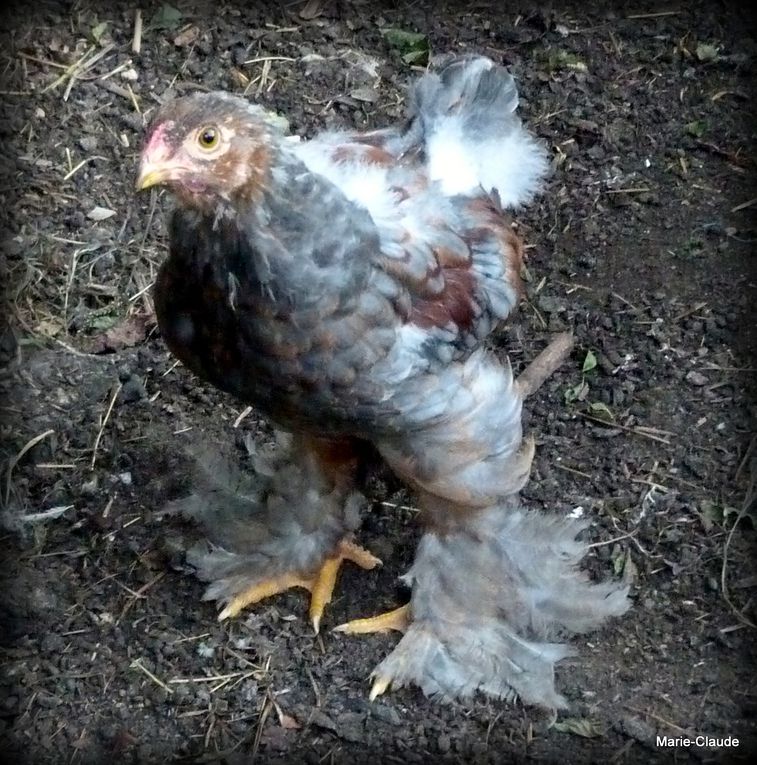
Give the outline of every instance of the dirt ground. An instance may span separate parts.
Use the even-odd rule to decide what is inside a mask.
[[[754,20],[727,4],[697,0],[684,4],[550,10],[538,4],[325,2],[234,6],[144,5],[141,50],[132,52],[136,10],[111,3],[39,3],[2,15],[2,266],[8,324],[0,337],[2,408],[0,749],[15,762],[354,762],[366,757],[388,762],[730,762],[754,752],[757,744],[755,512],[755,199]],[[190,470],[184,447],[198,438],[234,445],[242,456],[247,440],[268,438],[270,428],[240,403],[202,384],[170,357],[152,320],[150,287],[165,250],[165,197],[134,196],[133,185],[144,123],[164,98],[199,87],[243,92],[287,117],[293,131],[306,135],[328,126],[380,126],[399,117],[413,68],[389,42],[385,27],[423,34],[433,51],[478,51],[509,65],[519,82],[524,117],[553,153],[555,169],[544,195],[517,216],[527,249],[527,299],[498,342],[518,370],[543,347],[552,332],[572,327],[579,343],[570,360],[529,403],[526,426],[537,437],[537,458],[525,501],[566,513],[580,507],[592,520],[587,566],[594,575],[631,577],[634,605],[629,614],[577,643],[581,654],[558,668],[558,686],[572,704],[555,722],[536,709],[484,700],[445,706],[407,688],[368,703],[368,674],[397,641],[392,635],[349,638],[325,630],[314,639],[297,591],[275,598],[223,625],[181,557],[182,524],[156,519],[156,510],[185,490]],[[359,538],[386,562],[373,573],[344,569],[325,627],[395,605],[407,596],[396,580],[411,563],[416,536],[412,498],[389,478],[373,485],[373,507]],[[740,747],[656,747],[656,735],[739,737]]]

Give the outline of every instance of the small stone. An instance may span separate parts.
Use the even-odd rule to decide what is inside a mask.
[[[140,400],[146,397],[146,390],[142,381],[137,375],[131,374],[123,384],[121,392],[122,399],[126,403],[132,403]]]
[[[86,152],[94,152],[97,148],[98,144],[98,140],[96,136],[89,135],[81,138],[78,143],[82,150]]]
[[[14,695],[9,695],[3,700],[2,704],[4,709],[8,711],[11,711],[17,707],[19,703],[19,697]]]
[[[132,483],[132,474],[128,471],[124,472],[120,473],[119,472],[118,477],[121,483],[126,486],[130,486]]]
[[[373,716],[378,719],[391,725],[401,725],[401,719],[397,711],[392,707],[385,704],[375,704],[370,709]]]
[[[685,379],[693,385],[699,387],[706,385],[709,381],[703,374],[697,371],[693,370],[687,374]]]
[[[83,497],[93,497],[97,494],[98,488],[98,479],[96,475],[90,480],[82,483],[81,487],[80,492]]]
[[[450,737],[446,734],[440,734],[437,740],[437,749],[441,754],[445,754],[450,751],[451,746],[451,742]]]

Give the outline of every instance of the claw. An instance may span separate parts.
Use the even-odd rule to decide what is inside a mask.
[[[319,634],[320,624],[325,608],[331,600],[342,558],[338,557],[328,559],[316,575],[312,587],[309,614],[315,633]]]
[[[369,700],[374,701],[379,696],[385,693],[389,688],[391,684],[391,678],[387,676],[378,675],[374,677],[373,684],[369,696]]]

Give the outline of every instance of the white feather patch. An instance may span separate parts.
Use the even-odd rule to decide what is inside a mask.
[[[463,133],[461,121],[456,118],[449,118],[441,122],[428,140],[428,165],[430,178],[440,183],[443,194],[448,195],[478,193],[482,187],[487,193],[494,189],[498,191],[503,206],[514,207],[528,202],[537,191],[548,170],[547,158],[543,147],[520,125],[514,125],[508,133],[483,140],[477,140]]]

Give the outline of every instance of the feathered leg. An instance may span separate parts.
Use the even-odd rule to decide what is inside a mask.
[[[450,403],[444,409],[429,406],[430,394],[421,403],[436,416],[401,439],[378,444],[389,464],[418,490],[425,530],[412,567],[405,578],[412,587],[412,598],[405,610],[342,625],[338,630],[353,634],[397,628],[405,633],[394,651],[375,669],[371,699],[393,685],[416,684],[427,694],[447,698],[468,696],[477,690],[502,699],[520,696],[524,701],[553,709],[567,705],[554,686],[554,663],[572,653],[571,647],[554,639],[595,629],[609,616],[622,614],[628,607],[628,588],[614,583],[592,584],[577,566],[588,548],[575,537],[587,524],[523,508],[517,494],[528,479],[534,443],[521,440],[521,399],[533,392],[570,350],[571,340],[562,336],[533,363],[518,382],[494,360],[478,353],[437,381],[429,380]]]
[[[189,549],[187,557],[202,580],[211,582],[203,598],[217,600],[224,606],[219,615],[220,619],[236,616],[244,607],[291,588],[305,588],[311,592],[310,618],[317,633],[325,607],[330,601],[340,566],[346,559],[368,570],[380,564],[380,560],[349,540],[359,523],[365,498],[355,488],[361,445],[353,440],[335,441],[282,436],[272,453],[254,455],[254,473],[241,473],[218,455],[205,450],[195,450],[198,473],[194,494],[167,505],[166,512],[178,512],[199,522],[208,540]]]
[[[393,652],[375,669],[372,698],[392,686],[415,683],[428,695],[450,698],[470,696],[476,689],[498,698],[521,697],[525,702],[552,708],[566,707],[564,698],[554,690],[554,663],[574,652],[566,644],[551,641],[560,636],[587,632],[599,626],[607,617],[623,614],[628,607],[627,588],[612,583],[592,584],[577,567],[587,548],[574,538],[587,524],[578,521],[525,510],[515,497],[490,508],[463,513],[456,528],[428,531],[421,540],[414,564],[404,579],[413,587],[404,636]],[[426,497],[422,503],[436,505],[434,498]]]

